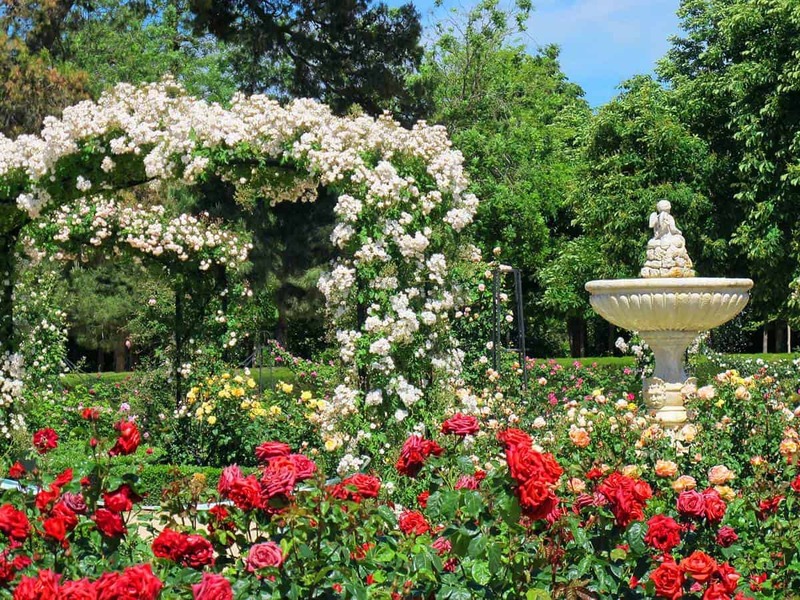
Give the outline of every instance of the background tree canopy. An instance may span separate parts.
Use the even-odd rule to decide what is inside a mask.
[[[618,97],[593,111],[561,68],[557,46],[535,47],[523,28],[534,8],[529,1],[479,0],[424,30],[419,10],[412,1],[396,8],[374,0],[321,1],[239,0],[224,3],[205,0],[21,0],[0,5],[0,131],[8,137],[38,130],[44,117],[121,81],[137,83],[173,76],[193,94],[225,104],[236,91],[261,92],[283,99],[307,96],[323,100],[340,113],[359,109],[375,115],[387,110],[406,124],[420,118],[446,125],[454,145],[464,153],[474,190],[482,201],[474,229],[474,240],[487,257],[500,248],[499,261],[522,269],[527,335],[535,355],[613,352],[614,331],[592,314],[582,283],[592,278],[636,275],[648,235],[644,220],[659,197],[671,200],[700,275],[750,276],[756,281],[751,309],[738,326],[749,332],[773,323],[797,323],[800,273],[800,65],[800,6],[794,0],[683,0],[678,11],[682,28],[653,76],[641,75],[622,83]],[[254,234],[251,282],[259,307],[252,316],[253,329],[266,330],[307,356],[324,350],[320,298],[314,284],[330,259],[331,203],[322,202],[312,210],[291,203],[274,212],[239,204],[225,181],[208,181],[199,191],[161,190],[157,200],[174,209],[222,216]],[[102,261],[75,272],[74,282],[85,296],[68,311],[74,350],[109,350],[109,336],[96,331],[128,331],[116,321],[147,323],[135,286],[158,287],[150,272],[122,268],[112,276]],[[3,258],[11,253],[22,226],[2,213]],[[155,192],[139,191],[129,201],[150,203]]]

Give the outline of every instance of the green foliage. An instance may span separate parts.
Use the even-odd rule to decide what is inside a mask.
[[[241,87],[250,93],[265,91],[296,97],[310,97],[319,99],[341,114],[355,105],[374,116],[387,109],[410,118],[418,112],[416,96],[406,85],[406,77],[418,66],[422,53],[420,43],[421,27],[419,14],[411,2],[394,9],[373,0],[337,2],[311,0],[258,3],[243,2],[213,3],[202,0],[192,0],[190,4],[194,14],[195,31],[200,34],[209,32],[230,45],[233,70]]]
[[[797,57],[800,50],[800,10],[794,0],[684,0],[679,11],[683,33],[673,38],[672,47],[659,67],[659,73],[675,91],[676,104],[692,130],[705,139],[718,161],[710,187],[715,205],[726,208],[718,216],[728,222],[737,252],[746,258],[746,265],[737,271],[749,273],[757,282],[752,301],[755,317],[761,322],[796,316],[788,307],[788,286],[798,275],[798,191],[800,184],[800,153],[797,142],[800,120],[797,101],[800,85]]]
[[[726,231],[717,218],[722,208],[716,207],[705,194],[713,171],[714,159],[705,142],[685,126],[673,105],[671,93],[649,77],[637,77],[625,83],[621,94],[607,105],[603,106],[582,133],[584,165],[578,173],[578,184],[569,199],[569,209],[577,229],[575,237],[562,245],[557,259],[541,270],[546,286],[543,303],[551,310],[570,316],[590,317],[592,313],[583,285],[589,279],[636,277],[643,263],[648,236],[647,217],[661,198],[671,201],[680,228],[687,232],[687,246],[700,274],[725,274],[728,257]]]
[[[466,164],[475,193],[481,199],[474,227],[476,241],[486,257],[497,247],[501,248],[500,261],[522,269],[528,336],[538,353],[553,354],[555,343],[543,344],[549,324],[539,307],[542,291],[540,273],[571,230],[566,214],[568,196],[575,185],[576,171],[580,163],[577,142],[578,133],[591,115],[580,88],[567,80],[560,68],[558,48],[550,46],[531,56],[522,46],[516,45],[518,28],[527,18],[530,6],[525,2],[506,13],[496,1],[484,1],[464,14],[455,16],[455,25],[445,22],[437,26],[438,38],[422,65],[420,79],[430,91],[433,111],[431,119],[447,126],[454,144],[467,158]]]

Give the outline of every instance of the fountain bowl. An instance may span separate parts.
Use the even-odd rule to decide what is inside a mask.
[[[684,355],[688,347],[699,334],[730,321],[746,306],[753,283],[750,279],[678,277],[674,278],[650,278],[589,281],[584,287],[591,293],[590,302],[595,312],[618,327],[635,332],[652,348],[655,359],[655,368],[652,376],[643,380],[643,394],[650,413],[667,426],[680,426],[688,417],[684,404],[685,395],[696,388],[696,379],[688,378],[684,368]]]
[[[749,279],[688,277],[684,278],[649,278],[606,280],[594,280],[585,284],[585,289],[591,294],[590,301],[592,307],[598,314],[615,325],[627,330],[642,332],[657,331],[678,331],[698,333],[720,326],[733,318],[745,307],[749,299],[749,291],[753,286],[753,281]]]

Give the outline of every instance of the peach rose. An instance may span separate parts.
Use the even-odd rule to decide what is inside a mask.
[[[583,493],[586,489],[586,483],[582,480],[578,478],[571,478],[568,483],[568,489],[572,492],[578,494]]]
[[[717,465],[708,470],[708,478],[710,483],[715,486],[720,485],[724,485],[726,484],[735,478],[735,474],[724,465]]]
[[[672,461],[657,460],[655,466],[655,472],[657,476],[662,477],[674,477],[676,474],[678,469],[678,465]]]
[[[716,391],[714,387],[710,385],[701,387],[697,391],[697,398],[704,400],[709,400],[713,399],[716,395]]]
[[[590,443],[590,438],[586,430],[582,428],[573,427],[569,432],[569,436],[573,444],[579,448],[586,448]]]
[[[693,477],[686,475],[682,475],[675,480],[672,484],[672,488],[675,492],[679,493],[686,490],[690,490],[695,489],[697,485],[696,481]]]
[[[739,400],[748,400],[752,397],[750,393],[745,386],[741,385],[736,388],[734,393],[735,397]]]

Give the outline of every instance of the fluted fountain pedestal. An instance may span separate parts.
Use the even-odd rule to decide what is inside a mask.
[[[590,303],[598,314],[615,325],[627,330],[636,331],[653,350],[655,357],[655,369],[652,377],[643,380],[643,394],[648,410],[667,426],[681,424],[687,420],[684,404],[685,388],[694,383],[693,378],[687,378],[684,359],[687,348],[700,333],[715,328],[734,318],[747,304],[753,283],[750,279],[676,277],[652,278],[589,281],[585,287],[590,293]]]

